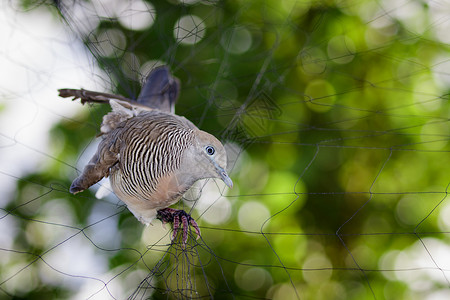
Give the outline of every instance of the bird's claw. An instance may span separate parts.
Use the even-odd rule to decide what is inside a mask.
[[[180,228],[182,227],[183,234],[182,239],[182,246],[185,247],[187,242],[189,226],[193,227],[197,235],[197,241],[200,237],[200,230],[195,220],[187,213],[183,210],[179,210],[170,208],[166,208],[158,211],[157,214],[157,218],[162,221],[163,224],[171,222],[173,224],[173,228],[172,241],[174,241]]]

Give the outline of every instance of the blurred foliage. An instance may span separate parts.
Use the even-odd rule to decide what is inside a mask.
[[[117,244],[110,248],[90,240],[95,251],[106,257],[112,275],[121,278],[131,271],[143,271],[139,286],[128,286],[135,294],[158,299],[213,297],[217,299],[423,299],[425,295],[450,287],[444,270],[433,278],[401,277],[391,270],[406,269],[394,258],[428,237],[449,245],[448,229],[439,223],[449,182],[449,77],[439,66],[449,60],[449,46],[440,39],[439,25],[433,22],[437,10],[420,1],[401,2],[396,10],[384,9],[388,1],[197,1],[193,5],[171,1],[151,1],[156,16],[152,25],[145,30],[130,30],[113,16],[98,18],[95,28],[86,34],[77,28],[83,26],[83,19],[98,13],[89,1],[58,1],[62,22],[78,35],[109,77],[105,79],[114,93],[136,98],[141,82],[149,70],[141,67],[150,61],[167,63],[183,84],[176,111],[223,140],[239,145],[238,160],[231,174],[236,187],[224,196],[231,204],[231,216],[224,224],[210,225],[194,212],[202,228],[202,240],[192,241],[185,251],[175,244],[169,248],[146,242],[144,229],[126,209],[117,215]],[[63,120],[52,130],[53,160],[41,173],[30,175],[19,182],[15,198],[6,209],[13,213],[23,230],[15,239],[14,248],[30,253],[30,261],[51,250],[47,243],[26,236],[30,220],[40,220],[64,229],[88,237],[95,203],[113,206],[104,200],[97,200],[90,191],[73,197],[66,191],[76,173],[73,166],[99,130],[99,123],[109,107],[93,106],[86,108],[72,120]],[[185,44],[174,36],[174,25],[181,16],[198,16],[205,27],[202,40],[193,44]],[[36,274],[32,291],[21,293],[14,299],[65,298],[70,291],[45,282]],[[57,197],[71,210],[72,218],[58,218],[39,208]],[[430,281],[427,288],[415,290],[411,286],[421,280]],[[427,266],[437,272],[441,262],[431,260]],[[412,260],[408,272],[423,272]],[[434,258],[435,253],[423,252],[423,259]],[[109,46],[114,49],[111,55],[102,55]],[[424,22],[422,27],[415,26],[414,20]]]

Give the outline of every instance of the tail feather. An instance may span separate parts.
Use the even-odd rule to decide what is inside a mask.
[[[173,114],[176,101],[179,95],[180,87],[180,82],[177,78],[172,76],[168,67],[166,66],[161,66],[152,70],[148,76],[139,96],[137,102],[152,108],[167,112],[172,112]]]

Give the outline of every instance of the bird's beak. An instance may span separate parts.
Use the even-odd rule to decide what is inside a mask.
[[[221,178],[226,185],[230,188],[234,187],[233,186],[233,182],[232,181],[225,170],[221,168],[218,168],[218,171]]]

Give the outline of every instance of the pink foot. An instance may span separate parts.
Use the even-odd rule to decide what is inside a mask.
[[[158,211],[157,214],[157,218],[163,222],[163,224],[168,223],[173,223],[173,230],[172,241],[174,240],[181,226],[182,227],[183,233],[182,244],[184,248],[187,242],[189,224],[193,227],[197,235],[197,239],[200,238],[200,230],[197,223],[195,221],[190,215],[183,210],[181,210],[170,208],[166,208]],[[180,220],[182,225],[180,226]]]

